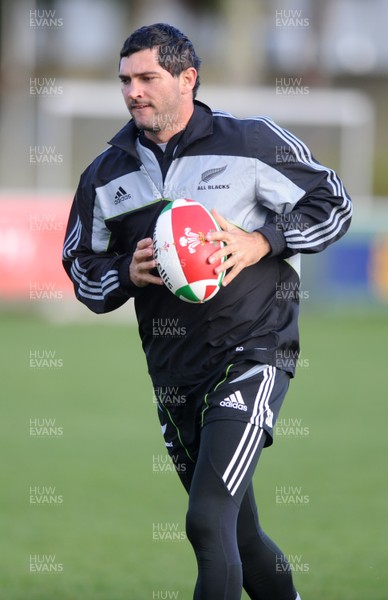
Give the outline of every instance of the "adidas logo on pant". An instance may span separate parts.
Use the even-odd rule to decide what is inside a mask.
[[[227,407],[243,411],[247,411],[247,407],[243,400],[241,393],[238,389],[236,392],[225,398],[220,402],[220,406]]]

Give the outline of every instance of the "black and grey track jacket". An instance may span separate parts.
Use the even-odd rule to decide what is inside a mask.
[[[109,142],[111,146],[95,159],[82,175],[72,206],[64,244],[63,264],[74,285],[76,297],[97,314],[113,311],[133,296],[143,345],[153,385],[184,385],[198,382],[201,377],[223,372],[226,364],[244,359],[272,364],[293,374],[298,357],[299,254],[319,252],[343,235],[350,224],[352,208],[343,184],[335,173],[317,162],[302,142],[268,118],[237,119],[230,114],[214,111],[196,100],[193,115],[186,128],[170,140],[164,152],[140,133],[132,120]],[[146,237],[152,237],[156,220],[167,199],[190,198],[200,202],[209,209],[214,208],[229,221],[248,231],[260,231],[269,241],[273,251],[258,263],[245,269],[210,301],[202,304],[189,304],[177,298],[164,286],[150,285],[139,289],[129,279],[129,267],[137,242]]]

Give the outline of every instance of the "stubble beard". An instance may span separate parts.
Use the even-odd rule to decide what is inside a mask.
[[[138,129],[143,131],[152,133],[157,134],[162,132],[167,131],[173,135],[181,130],[180,129],[176,116],[172,113],[156,113],[151,117],[151,121],[145,122],[137,119],[136,116],[132,116]]]

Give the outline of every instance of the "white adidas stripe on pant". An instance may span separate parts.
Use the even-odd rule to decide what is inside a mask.
[[[227,488],[232,496],[235,494],[251,463],[255,455],[256,451],[264,432],[261,427],[264,421],[264,415],[267,414],[267,419],[272,419],[273,415],[269,407],[269,399],[272,392],[276,374],[276,368],[268,365],[263,373],[263,379],[261,383],[255,400],[253,412],[249,423],[247,424],[239,444],[231,460],[224,473],[222,478]]]

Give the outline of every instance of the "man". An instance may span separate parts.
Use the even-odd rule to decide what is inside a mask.
[[[63,251],[64,266],[74,284],[76,296],[95,313],[111,312],[133,296],[143,346],[158,405],[158,412],[167,447],[189,496],[186,530],[199,564],[194,600],[239,600],[243,587],[252,600],[294,600],[299,597],[293,585],[291,571],[283,554],[260,528],[251,480],[262,449],[272,443],[273,428],[298,357],[298,253],[320,251],[346,233],[351,217],[351,203],[336,173],[316,162],[302,142],[267,118],[238,119],[223,112],[214,112],[194,99],[199,85],[199,60],[188,37],[170,25],[158,24],[138,29],[126,40],[121,51],[119,71],[123,96],[133,119],[110,141],[111,147],[95,159],[82,175],[71,212]],[[213,212],[223,231],[209,234],[208,241],[221,240],[226,243],[209,260],[226,259],[216,270],[226,271],[221,291],[209,302],[195,306],[178,300],[163,284],[156,271],[151,238],[157,217],[168,200],[181,197],[196,199]],[[279,147],[287,152],[287,161],[279,161]],[[167,334],[161,324],[175,324]]]

